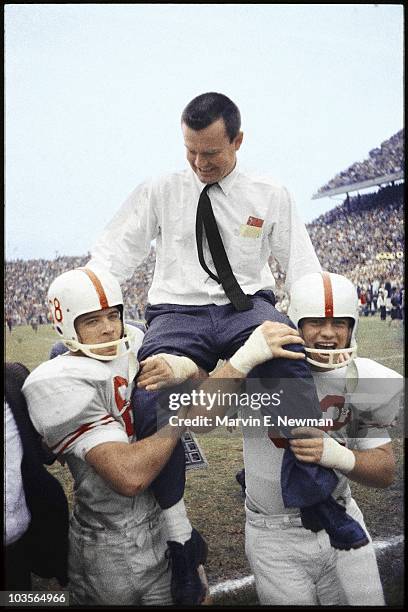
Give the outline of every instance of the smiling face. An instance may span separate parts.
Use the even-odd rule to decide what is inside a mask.
[[[329,356],[323,352],[326,351],[344,349],[349,347],[352,333],[352,320],[349,318],[305,318],[300,321],[299,326],[299,330],[305,342],[305,347],[313,349],[322,349],[322,353],[314,353],[313,359],[324,364],[329,363]]]
[[[191,167],[202,183],[209,184],[216,183],[229,174],[234,168],[236,164],[236,151],[240,148],[244,134],[240,131],[231,143],[226,132],[224,121],[220,118],[205,128],[200,130],[194,130],[183,123],[182,128],[187,155],[187,159]]]
[[[77,333],[79,341],[83,344],[92,345],[115,341],[121,338],[123,329],[119,307],[112,307],[79,315],[75,321],[75,329]],[[115,346],[98,349],[92,349],[94,354],[107,356],[116,354],[118,348]]]

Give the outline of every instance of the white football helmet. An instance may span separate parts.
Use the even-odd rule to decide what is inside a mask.
[[[356,287],[345,276],[327,272],[307,274],[292,284],[288,316],[297,327],[303,318],[326,318],[330,317],[349,318],[353,320],[350,346],[345,349],[321,349],[305,348],[307,361],[312,364],[322,368],[332,369],[347,366],[355,358],[357,351],[356,335],[358,323],[358,297]],[[328,361],[323,363],[312,358],[315,353],[328,357]],[[338,354],[348,355],[344,362],[336,363]]]
[[[94,270],[86,267],[82,267],[65,272],[58,276],[52,283],[48,292],[48,304],[52,317],[53,327],[68,348],[74,352],[81,351],[87,356],[104,361],[109,361],[129,352],[130,347],[124,324],[123,313],[123,298],[119,283],[107,270]],[[119,307],[122,324],[122,337],[118,340],[96,344],[83,344],[79,341],[75,327],[75,320],[83,314],[108,308],[114,306]],[[94,353],[92,349],[98,349],[116,346],[116,355],[101,355]]]

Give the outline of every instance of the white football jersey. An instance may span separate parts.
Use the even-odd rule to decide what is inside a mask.
[[[367,358],[356,358],[351,366],[328,371],[313,371],[313,376],[321,406],[323,417],[333,419],[333,425],[328,431],[331,435],[351,448],[358,450],[363,450],[377,447],[390,441],[387,427],[391,426],[401,411],[403,404],[403,377],[393,370],[377,362]]]
[[[347,402],[359,398],[359,386],[352,385],[352,393],[346,391],[346,383],[347,367],[333,370],[317,372],[312,372],[324,418],[333,418],[333,428],[326,430],[342,443],[355,450],[364,450],[378,447],[391,441],[384,423],[389,420],[391,414],[391,421],[401,408],[403,378],[396,372],[370,359],[355,358],[358,375],[358,382],[362,381],[363,393],[367,391],[367,385],[364,381],[372,379],[373,383],[393,379],[392,384],[383,386],[381,398],[371,395],[373,410],[368,410],[369,406],[365,403],[359,405],[365,409],[359,412],[359,418],[353,414],[353,407]],[[281,492],[281,470],[284,451],[281,439],[275,438],[271,440],[268,436],[268,428],[264,426],[257,427],[243,426],[244,443],[243,447],[246,485],[246,503],[250,509],[268,515],[298,513],[297,508],[284,508]],[[337,471],[340,480],[333,495],[337,499],[347,499],[351,494],[347,478]],[[373,415],[377,414],[379,426],[375,427]],[[368,415],[369,423],[363,422]]]
[[[75,513],[88,525],[93,527],[102,525],[110,527],[125,524],[131,518],[144,515],[154,507],[155,502],[150,492],[146,491],[133,498],[117,494],[85,459],[87,452],[97,445],[106,442],[118,442],[129,443],[134,440],[133,417],[130,402],[133,383],[129,381],[129,370],[132,358],[127,354],[110,361],[100,361],[88,357],[66,354],[41,364],[27,377],[23,389],[32,422],[50,449],[55,453],[63,456],[66,460],[75,482]],[[136,329],[133,349],[135,354],[143,339],[143,333]]]

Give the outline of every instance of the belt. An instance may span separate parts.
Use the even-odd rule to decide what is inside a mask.
[[[278,527],[282,529],[286,529],[294,527],[303,527],[301,518],[299,513],[293,514],[286,514],[266,515],[250,509],[246,504],[245,509],[247,518],[254,524],[258,526],[273,527]]]

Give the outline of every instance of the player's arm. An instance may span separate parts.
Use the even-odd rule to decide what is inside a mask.
[[[364,450],[352,450],[355,457],[355,465],[353,469],[347,476],[354,481],[367,486],[381,488],[385,488],[391,485],[395,478],[396,464],[391,442],[375,448]]]
[[[160,472],[169,459],[180,437],[185,430],[184,426],[171,426],[167,425],[158,432],[142,440],[131,443],[119,442],[110,442],[102,443],[94,447],[87,452],[85,459],[105,481],[107,481],[114,490],[125,496],[133,497],[146,489]],[[186,409],[182,408],[178,414],[182,418],[186,413]]]
[[[213,372],[208,379],[203,381],[199,388],[204,397],[217,395],[216,391],[221,390],[221,395],[225,396],[229,393],[237,392],[249,372],[258,365],[274,358],[304,359],[304,354],[282,348],[290,344],[304,344],[303,340],[295,329],[281,323],[266,321],[254,330],[242,347],[224,364]],[[231,407],[228,403],[216,403],[210,406],[204,399],[199,405],[191,406],[187,418],[202,417],[212,417],[212,425],[204,426],[190,426],[192,430],[198,432],[209,431],[215,427],[216,417],[224,417]],[[217,380],[223,381],[217,386]]]
[[[308,436],[303,438],[296,438],[289,441],[290,446],[297,459],[309,463],[316,463],[325,467],[338,470],[354,481],[369,487],[386,488],[393,482],[395,475],[395,460],[391,443],[387,443],[378,447],[362,450],[352,450],[344,446],[331,437],[324,434],[321,430],[313,428],[296,428],[292,433],[301,436]]]
[[[87,360],[87,368],[83,378],[77,376],[76,359],[72,358],[66,365],[62,375],[52,361],[49,375],[54,374],[53,378],[43,380],[41,376],[28,378],[24,390],[33,424],[56,456],[64,458],[72,455],[83,461],[87,461],[104,480],[115,490],[122,495],[133,496],[144,490],[157,475],[168,460],[184,428],[167,426],[149,438],[131,443],[124,427],[105,407],[110,404],[111,386],[104,384],[100,364],[95,360]],[[68,376],[72,367],[76,376]]]

